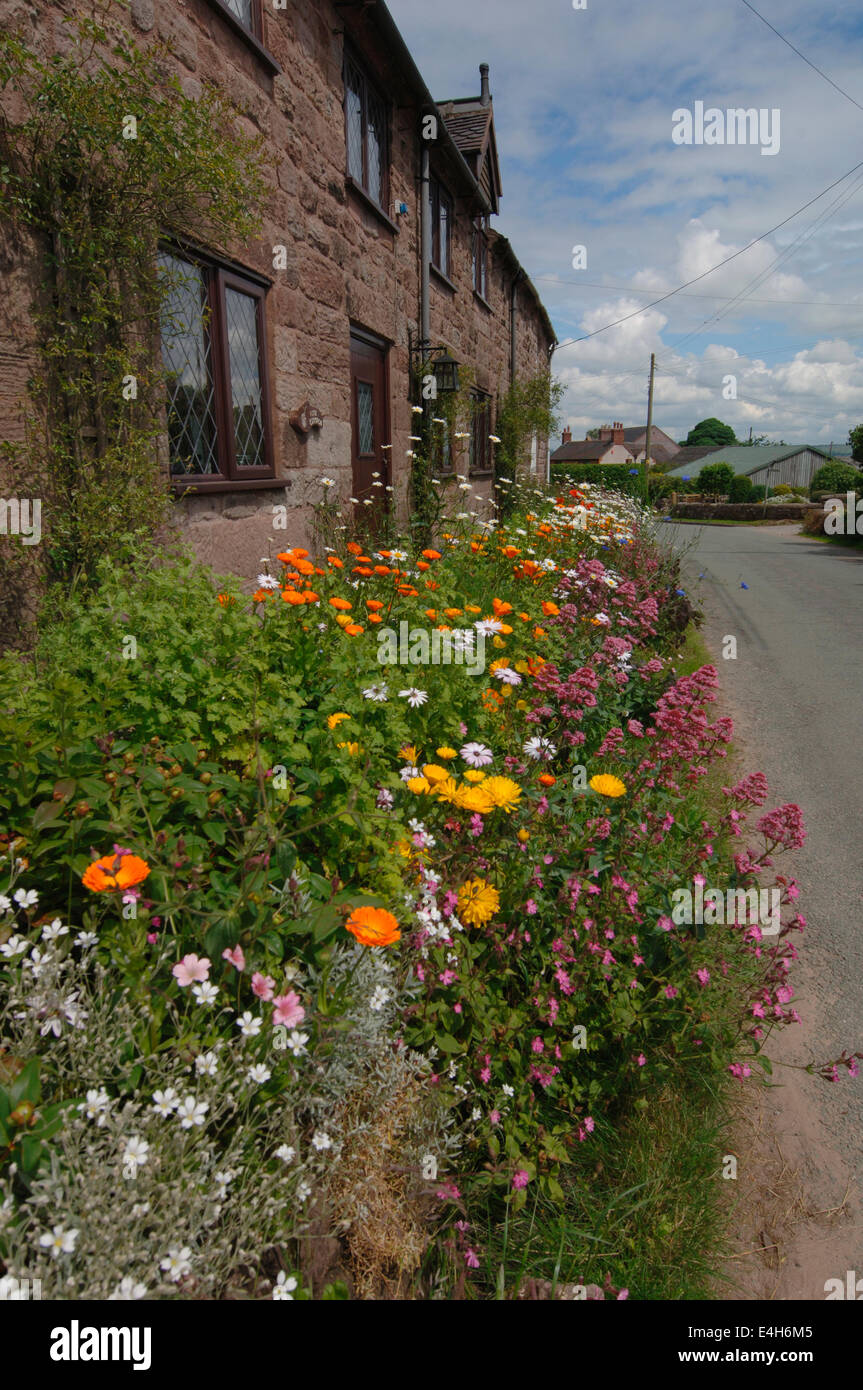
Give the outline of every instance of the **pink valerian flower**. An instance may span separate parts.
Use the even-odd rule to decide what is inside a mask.
[[[271,977],[260,972],[255,972],[252,977],[251,982],[252,992],[259,998],[264,1001],[268,1001],[272,999],[274,995],[275,985],[275,980]]]
[[[776,808],[761,818],[756,824],[756,828],[763,833],[767,840],[778,842],[784,850],[803,847],[806,837],[802,813],[799,806],[792,802]]]
[[[188,954],[178,963],[173,966],[172,973],[181,988],[185,988],[197,982],[204,982],[208,980],[211,961],[207,958],[200,958],[195,954]]]
[[[513,1190],[520,1190],[526,1188],[530,1180],[529,1175],[526,1170],[518,1170],[514,1175],[512,1181],[512,1186]]]
[[[226,948],[222,954],[222,958],[232,964],[238,972],[242,972],[245,968],[245,959],[242,947],[238,944],[234,949]]]
[[[305,1009],[300,1003],[299,997],[295,991],[289,991],[287,994],[274,998],[273,1026],[281,1025],[290,1029],[299,1025],[305,1017]]]
[[[472,1248],[467,1248],[464,1253],[465,1262],[469,1268],[479,1268],[480,1262],[476,1254]]]
[[[461,1194],[457,1186],[451,1182],[444,1182],[435,1193],[436,1198],[440,1200],[458,1200]]]
[[[762,806],[769,791],[767,777],[761,772],[752,774],[731,788],[722,788],[725,795],[736,800],[755,806]]]

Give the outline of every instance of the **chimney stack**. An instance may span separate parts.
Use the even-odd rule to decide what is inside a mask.
[[[480,100],[483,107],[488,107],[490,103],[489,72],[489,65],[485,63],[480,64],[481,86],[481,96]]]
[[[624,428],[622,422],[615,422],[613,428],[613,443],[616,445],[623,445],[624,441]]]
[[[566,445],[572,442],[572,430],[567,426],[562,433],[562,444]]]
[[[600,429],[599,434],[599,441],[605,443],[611,443],[613,439],[613,429],[607,425],[603,425]]]

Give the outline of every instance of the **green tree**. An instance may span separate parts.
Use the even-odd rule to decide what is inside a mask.
[[[863,423],[849,431],[848,442],[852,448],[852,457],[856,462],[863,463]]]
[[[691,429],[685,442],[687,446],[699,446],[712,445],[717,448],[736,445],[737,440],[733,429],[715,417],[711,417],[701,421]]]
[[[823,465],[815,474],[810,485],[810,496],[818,491],[827,491],[841,493],[855,490],[863,486],[863,475],[860,470],[848,464],[833,460]]]
[[[752,501],[753,485],[749,477],[744,475],[737,475],[733,477],[732,482],[728,491],[729,500],[734,503],[746,503]]]
[[[731,492],[735,477],[732,467],[728,463],[718,462],[702,469],[697,479],[699,490],[702,494],[713,496],[727,495]]]

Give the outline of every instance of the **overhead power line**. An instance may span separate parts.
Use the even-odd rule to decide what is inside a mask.
[[[562,285],[597,289],[647,297],[654,292],[621,285],[582,281],[549,274],[532,274],[531,278],[534,282],[541,281]],[[835,307],[847,310],[854,301],[805,301],[785,299],[755,298],[750,297],[748,302],[781,306]],[[681,297],[733,302],[737,300],[738,296],[699,294],[689,294],[680,289]]]
[[[558,345],[556,351],[588,340],[648,311],[705,278],[738,258],[750,249],[788,224],[840,184],[863,168],[863,161],[861,161],[784,219],[737,251],[704,272],[629,314],[625,315],[598,329],[577,338],[568,339]]]
[[[784,43],[813,70],[856,107],[863,112],[863,105],[835,82],[832,78],[813,62],[770,22],[747,0],[740,1],[758,18]]]

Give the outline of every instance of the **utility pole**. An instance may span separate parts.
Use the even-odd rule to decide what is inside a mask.
[[[648,413],[645,442],[644,477],[644,498],[646,504],[649,500],[648,475],[652,436],[653,420],[653,407],[655,372],[655,354],[651,353],[649,385],[648,406]]]

